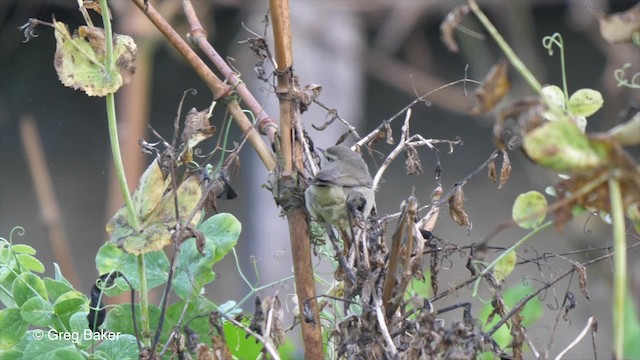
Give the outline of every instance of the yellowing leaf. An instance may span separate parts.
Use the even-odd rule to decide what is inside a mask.
[[[562,172],[572,172],[590,170],[605,164],[607,160],[606,149],[597,143],[593,143],[582,132],[571,119],[563,119],[556,121],[550,121],[536,128],[525,135],[523,141],[523,147],[527,155],[534,161],[540,165],[550,169]]]
[[[163,249],[167,245],[171,243],[172,234],[171,230],[176,224],[175,201],[173,191],[163,195],[159,203],[154,207],[146,219],[141,219],[141,227],[137,233],[132,228],[127,219],[126,209],[120,209],[107,225],[107,231],[110,236],[110,242],[117,245],[126,252],[137,255]],[[193,174],[182,182],[178,188],[178,209],[180,217],[180,223],[184,224],[196,207],[202,195],[201,178],[199,174]],[[142,181],[140,187],[157,197],[157,189],[151,190],[147,183]],[[195,227],[200,219],[200,215],[196,214],[188,225]],[[150,170],[152,174],[147,174],[149,179],[156,170]],[[144,208],[150,208],[152,204],[145,205]],[[164,186],[164,182],[158,186]],[[141,191],[141,195],[145,192]]]
[[[139,221],[143,222],[156,207],[159,203],[168,186],[169,179],[164,177],[157,158],[147,168],[140,178],[138,187],[132,196],[133,201]]]
[[[494,271],[494,276],[498,282],[504,279],[512,272],[515,267],[516,261],[517,259],[516,252],[512,250],[507,253],[501,260],[497,262]]]
[[[137,49],[131,37],[114,34],[114,72],[109,72],[105,63],[105,38],[104,31],[99,28],[81,26],[78,31],[71,35],[66,24],[54,20],[55,34],[57,47],[54,59],[54,64],[60,80],[64,85],[76,89],[81,89],[90,96],[103,96],[115,92],[124,84],[129,82],[130,78],[135,71],[134,61]]]
[[[581,89],[572,94],[567,105],[570,113],[576,116],[582,116],[587,117],[592,115],[602,107],[604,102],[601,93],[592,89]]]
[[[543,194],[536,191],[532,191],[518,195],[515,201],[512,210],[512,219],[522,228],[531,230],[536,228],[545,220],[547,209],[547,201]]]

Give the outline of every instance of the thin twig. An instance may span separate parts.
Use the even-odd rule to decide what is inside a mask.
[[[597,326],[597,322],[595,316],[590,316],[584,328],[578,336],[562,351],[555,357],[555,360],[559,360],[576,345],[583,339],[590,330],[594,332],[594,327]]]
[[[375,295],[374,305],[375,307],[376,316],[379,328],[389,350],[395,359],[398,355],[397,350],[390,335],[387,327],[385,318],[384,314],[382,310],[382,303],[378,295]]]

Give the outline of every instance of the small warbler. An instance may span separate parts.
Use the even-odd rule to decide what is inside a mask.
[[[358,209],[366,219],[369,215],[374,205],[375,197],[373,186],[373,181],[366,164],[360,155],[347,147],[338,145],[325,150],[324,154],[327,161],[324,167],[318,172],[305,192],[305,204],[310,214],[318,221],[323,221],[337,227],[341,227],[349,223],[348,205]]]

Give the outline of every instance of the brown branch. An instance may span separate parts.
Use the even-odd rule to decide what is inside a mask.
[[[277,79],[276,92],[279,98],[280,108],[280,143],[282,150],[284,164],[282,174],[285,176],[291,175],[293,170],[293,139],[292,126],[296,116],[295,106],[292,97],[292,67],[293,63],[290,22],[289,3],[285,0],[270,0],[270,9],[272,17],[272,27],[274,35]]]
[[[292,51],[290,21],[289,5],[287,0],[270,0],[270,9],[272,16],[272,25],[274,33],[277,81],[276,90],[279,99],[280,111],[280,155],[283,161],[279,179],[278,192],[274,196],[285,201],[279,203],[284,209],[287,215],[295,276],[296,290],[299,302],[308,304],[309,314],[312,318],[301,322],[303,340],[306,359],[319,360],[324,358],[323,349],[322,332],[316,296],[315,281],[311,255],[311,244],[308,217],[301,202],[294,202],[294,198],[299,197],[300,182],[298,177],[303,175],[294,170],[294,153],[295,151],[295,169],[304,169],[300,146],[294,146],[294,125],[299,119],[298,107],[292,96],[296,90],[292,70]]]
[[[131,0],[147,17],[192,67],[198,75],[212,91],[216,100],[231,100],[226,102],[227,108],[242,131],[249,140],[268,170],[271,171],[276,168],[276,162],[269,148],[260,137],[258,133],[244,113],[237,102],[228,98],[233,89],[228,85],[224,83],[216,76],[179,35],[173,28],[155,9],[150,3],[145,4],[143,0]]]
[[[27,160],[34,184],[38,201],[40,205],[40,217],[46,228],[49,240],[54,256],[65,276],[77,290],[80,284],[74,261],[72,255],[71,248],[65,230],[61,213],[54,191],[50,174],[47,168],[47,163],[38,130],[35,118],[30,115],[24,115],[20,122],[20,129],[23,145],[27,156]]]
[[[267,136],[272,145],[275,141],[275,135],[277,131],[277,127],[275,122],[266,112],[249,90],[244,82],[242,82],[238,75],[217,52],[213,46],[207,41],[206,37],[207,33],[203,28],[194,10],[190,0],[183,0],[183,5],[185,13],[191,28],[188,38],[200,49],[221,73],[225,78],[227,83],[230,83],[249,110],[254,114],[256,121],[260,133]]]

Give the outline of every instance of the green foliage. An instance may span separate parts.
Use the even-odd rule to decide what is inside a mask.
[[[545,220],[547,209],[547,201],[543,194],[536,191],[529,191],[529,192],[521,194],[515,200],[512,210],[512,219],[522,228],[531,230],[537,228]]]
[[[54,278],[42,278],[34,273],[35,249],[25,245],[13,245],[8,241],[0,239],[0,291],[5,309],[0,310],[0,359],[85,359],[82,352],[94,348],[93,356],[97,359],[136,359],[138,352],[130,304],[117,305],[109,310],[102,328],[105,334],[118,334],[108,339],[90,330],[87,318],[89,311],[89,300],[86,295],[75,290],[61,273],[59,267],[55,265]],[[205,239],[203,255],[198,252],[193,238],[183,242],[177,261],[178,269],[173,280],[174,292],[183,299],[167,307],[161,339],[165,343],[171,331],[177,327],[187,325],[198,334],[201,340],[211,346],[210,335],[209,312],[219,311],[235,317],[241,310],[233,301],[218,306],[202,296],[201,289],[215,278],[211,267],[221,259],[236,245],[241,229],[241,223],[230,214],[218,214],[203,222],[199,228]],[[138,264],[136,255],[126,253],[111,243],[106,243],[99,251],[96,257],[96,265],[102,274],[116,269],[126,276],[134,287],[138,286]],[[146,274],[152,287],[166,285],[168,274],[169,262],[163,251],[145,253]],[[116,286],[104,289],[105,296],[117,294],[129,289],[125,281],[116,281]],[[150,305],[149,314],[151,329],[157,328],[160,317],[160,308]],[[140,304],[135,304],[137,325],[140,332]],[[172,356],[168,352],[164,358]]]
[[[625,316],[624,321],[625,332],[624,339],[624,354],[623,358],[628,359],[640,359],[640,348],[638,345],[638,340],[640,337],[640,321],[635,306],[635,302],[632,296],[627,296],[625,303],[625,307],[624,312]]]
[[[241,228],[240,222],[230,214],[216,214],[205,221],[197,228],[202,232],[206,240],[202,255],[198,250],[194,239],[189,239],[182,244],[177,263],[177,268],[174,281],[174,291],[180,298],[185,299],[189,296],[193,297],[198,294],[203,286],[211,282],[215,278],[215,274],[211,270],[213,265],[224,257],[235,245],[240,234]]]
[[[99,250],[96,256],[96,266],[100,274],[106,274],[113,270],[117,270],[126,276],[134,289],[139,289],[139,283],[138,272],[139,264],[135,255],[126,253],[111,243],[105,243]],[[161,251],[156,251],[144,254],[145,264],[145,270],[147,277],[147,284],[149,290],[165,284],[168,276],[169,266],[169,262],[165,253]],[[106,292],[110,297],[129,290],[125,282],[120,278],[116,281],[117,287]]]

